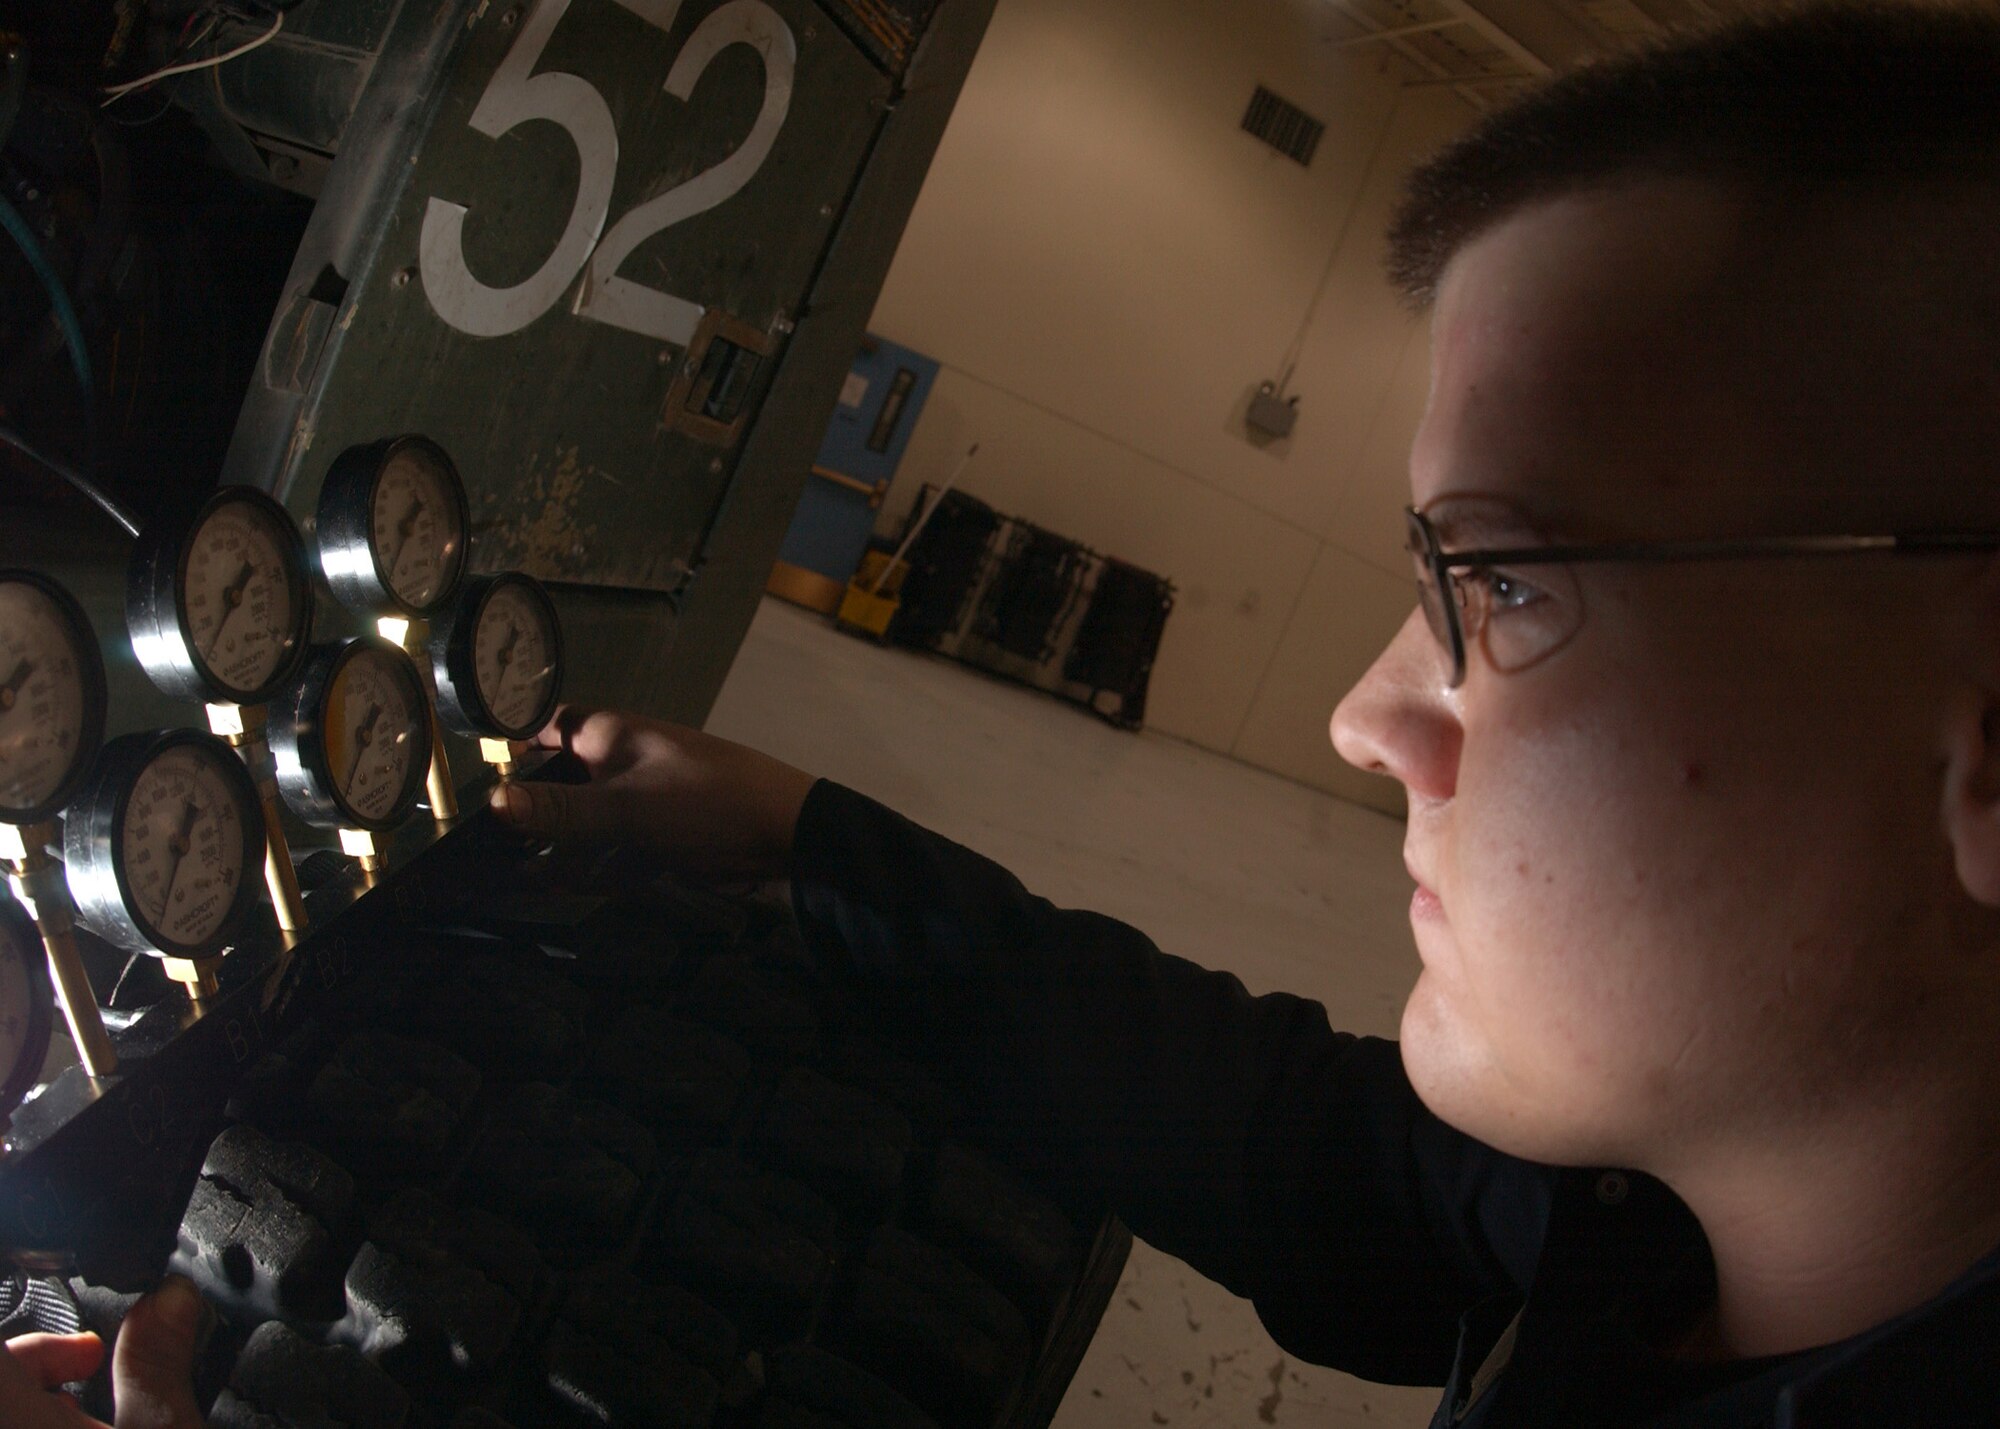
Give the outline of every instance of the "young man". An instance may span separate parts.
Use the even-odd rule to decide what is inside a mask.
[[[1572,76],[1488,122],[1418,174],[1395,234],[1395,274],[1433,313],[1433,395],[1411,457],[1419,609],[1334,717],[1340,753],[1407,786],[1419,977],[1398,1044],[1336,1035],[1319,1008],[1162,955],[1135,929],[1033,899],[1006,872],[855,794],[719,740],[625,716],[568,712],[541,739],[586,761],[590,785],[515,787],[501,812],[531,832],[643,842],[687,869],[790,876],[805,930],[959,1086],[994,1146],[1046,1183],[1103,1198],[1140,1234],[1254,1300],[1276,1339],[1299,1356],[1382,1380],[1446,1385],[1438,1425],[1928,1425],[2000,1422],[2000,686],[2000,269],[2000,20],[1946,12],[1817,11]]]
[[[547,735],[593,767],[592,786],[515,790],[512,818],[541,833],[649,839],[667,858],[733,872],[790,872],[805,927],[966,1091],[992,1143],[1045,1181],[1102,1195],[1138,1233],[1253,1299],[1281,1345],[1368,1378],[1446,1385],[1439,1425],[2000,1423],[2000,662],[2000,19],[1966,13],[1818,10],[1571,76],[1488,122],[1418,173],[1394,234],[1393,272],[1433,314],[1433,395],[1413,449],[1411,537],[1422,604],[1333,719],[1339,752],[1406,785],[1420,976],[1397,1045],[1335,1035],[1318,1008],[1161,955],[1134,929],[1033,899],[1004,871],[852,793],[712,739],[613,715],[569,716]]]

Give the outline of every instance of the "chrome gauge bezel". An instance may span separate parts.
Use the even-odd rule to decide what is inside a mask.
[[[305,822],[321,827],[358,829],[381,834],[396,828],[412,814],[423,791],[431,762],[432,744],[428,698],[418,667],[401,647],[379,637],[365,636],[343,641],[313,645],[292,688],[282,694],[270,720],[269,740],[275,761],[279,791],[288,807]],[[341,795],[328,757],[325,738],[327,698],[345,667],[364,652],[379,652],[389,657],[418,717],[411,737],[416,740],[405,783],[390,813],[377,819],[365,816]]]
[[[0,569],[0,584],[19,583],[33,587],[50,599],[66,624],[82,690],[83,716],[70,767],[47,798],[33,806],[17,807],[0,803],[0,824],[29,825],[47,821],[70,804],[89,775],[103,737],[107,704],[105,667],[95,632],[79,603],[60,584],[36,572],[22,569]]]
[[[94,933],[123,950],[191,960],[208,957],[235,943],[262,896],[265,837],[264,814],[255,785],[239,756],[224,741],[204,731],[185,728],[124,735],[105,744],[88,781],[63,821],[65,875],[80,922]],[[159,757],[179,747],[198,748],[221,774],[234,801],[241,828],[243,866],[231,904],[213,936],[191,944],[167,937],[139,911],[122,853],[129,803],[142,773]]]
[[[449,455],[436,442],[420,435],[407,435],[349,448],[333,461],[322,486],[314,525],[321,567],[333,596],[349,609],[372,615],[397,612],[412,618],[425,618],[449,607],[463,582],[470,539],[470,513],[463,480]],[[396,593],[373,540],[373,514],[377,488],[393,458],[413,450],[436,462],[446,475],[460,539],[451,559],[452,570],[431,601],[419,606],[403,601]]]
[[[564,651],[560,621],[553,601],[539,581],[519,571],[467,578],[463,595],[448,621],[433,629],[429,649],[437,689],[439,721],[463,736],[523,740],[531,737],[545,727],[559,703],[564,670]],[[496,717],[479,688],[476,669],[476,640],[481,617],[494,596],[505,589],[524,590],[546,615],[550,637],[550,656],[556,675],[531,721],[510,727]]]
[[[308,555],[295,521],[283,506],[253,486],[222,487],[184,516],[153,523],[143,532],[131,562],[127,594],[127,619],[134,652],[149,677],[166,694],[206,702],[262,706],[293,680],[309,646],[313,614],[313,596]],[[273,522],[284,548],[284,573],[294,615],[285,654],[270,677],[255,688],[234,687],[209,666],[199,652],[187,611],[185,596],[189,562],[197,534],[217,512],[231,505],[248,505]]]
[[[18,1059],[11,1068],[0,1069],[0,1117],[10,1116],[36,1085],[47,1056],[52,1033],[54,1000],[48,975],[43,943],[31,917],[12,899],[0,895],[0,958],[20,957],[28,993],[28,1006],[17,1014],[0,1009],[0,1015],[17,1015],[25,1018],[25,1036]]]

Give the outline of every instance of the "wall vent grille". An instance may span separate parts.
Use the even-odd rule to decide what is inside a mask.
[[[1310,164],[1325,131],[1325,124],[1266,88],[1259,85],[1242,122],[1242,128],[1286,156],[1305,166]]]

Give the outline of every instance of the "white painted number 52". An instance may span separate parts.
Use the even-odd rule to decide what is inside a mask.
[[[663,89],[685,103],[717,55],[735,44],[749,45],[761,54],[766,82],[763,104],[746,140],[719,164],[629,209],[605,232],[618,165],[617,127],[602,94],[584,78],[566,72],[532,72],[572,0],[538,0],[467,121],[473,130],[496,139],[528,120],[542,119],[562,126],[577,148],[579,167],[576,195],[565,229],[539,270],[510,288],[487,285],[469,271],[462,242],[468,207],[436,196],[429,199],[420,235],[420,270],[427,298],[444,322],[475,337],[497,337],[521,330],[550,310],[582,272],[574,309],[578,315],[684,347],[692,338],[705,310],[695,302],[618,276],[618,268],[644,240],[724,203],[749,183],[769,156],[789,112],[797,60],[796,40],[785,22],[764,0],[727,0],[696,27],[668,73]],[[620,5],[663,31],[670,30],[684,0],[615,0]]]

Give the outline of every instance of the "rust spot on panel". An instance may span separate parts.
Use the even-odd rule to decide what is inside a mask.
[[[598,530],[595,523],[585,524],[578,519],[585,491],[590,480],[609,477],[581,462],[578,447],[557,448],[552,460],[531,458],[525,476],[503,502],[487,539],[505,556],[501,564],[547,578],[563,579],[583,573]]]

